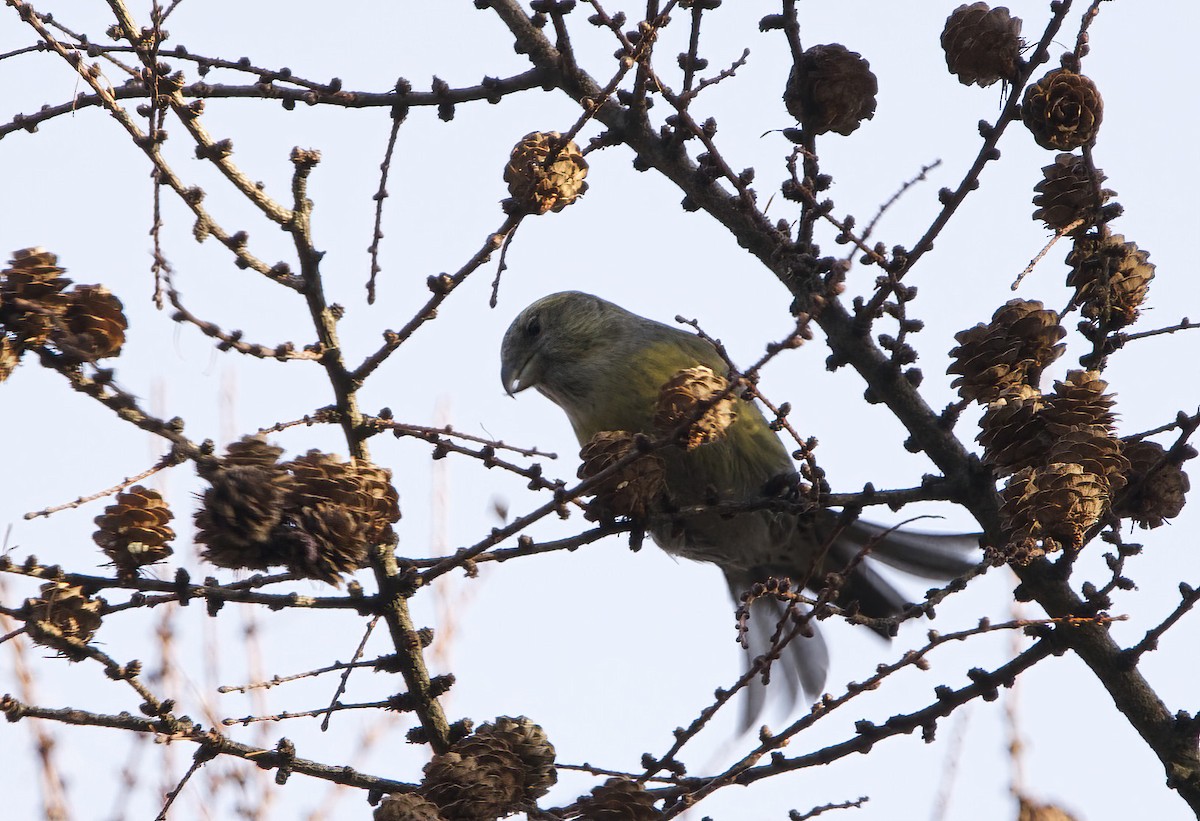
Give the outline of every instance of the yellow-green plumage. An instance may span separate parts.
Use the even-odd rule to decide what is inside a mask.
[[[722,375],[728,368],[710,343],[691,333],[638,316],[588,293],[566,292],[546,296],[521,312],[504,335],[501,378],[510,394],[533,386],[565,410],[581,445],[598,432],[621,430],[655,435],[653,417],[660,390],[678,371],[701,364]],[[809,589],[819,587],[827,573],[846,568],[865,544],[883,561],[928,578],[951,578],[971,565],[965,557],[975,537],[914,534],[900,531],[882,538],[883,528],[859,522],[839,531],[837,514],[825,510],[807,516],[761,510],[726,516],[708,512],[683,518],[663,516],[648,523],[651,536],[668,552],[720,566],[735,597],[768,575],[786,576]],[[754,403],[736,399],[736,418],[724,437],[691,450],[673,446],[656,451],[664,459],[666,491],[675,507],[700,506],[715,497],[723,501],[748,501],[761,498],[770,480],[795,471],[788,452]],[[873,617],[899,613],[906,601],[866,562],[858,562],[848,577],[839,601],[857,600],[862,612]],[[814,697],[823,686],[827,661],[824,644],[816,637],[793,641],[784,651],[799,678],[784,677],[794,700],[801,690]],[[781,611],[765,602],[752,608],[751,653],[769,652],[769,636]],[[763,693],[753,688],[745,709],[747,721],[753,720],[763,705]]]

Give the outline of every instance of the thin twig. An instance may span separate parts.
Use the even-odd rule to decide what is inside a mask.
[[[1181,600],[1175,609],[1159,624],[1149,630],[1138,644],[1126,650],[1124,654],[1131,664],[1136,664],[1145,653],[1156,649],[1160,638],[1200,601],[1200,590],[1189,585],[1181,582],[1180,586]]]
[[[197,754],[189,767],[177,783],[175,787],[166,794],[166,799],[155,821],[165,821],[171,807],[189,780],[210,758]]]
[[[1057,230],[1054,235],[1030,261],[1023,271],[1019,273],[1011,285],[1011,290],[1016,291],[1024,279],[1048,253],[1051,249],[1060,239],[1084,224],[1084,218],[1078,218],[1069,224]]]
[[[362,638],[353,655],[350,663],[344,667],[339,683],[331,700],[327,713],[320,726],[322,732],[327,731],[334,708],[338,706],[338,700],[346,689],[351,672],[355,669],[355,664],[362,657],[367,643],[381,616],[375,615],[367,625]]]
[[[186,457],[178,448],[172,447],[155,465],[132,477],[127,477],[120,482],[110,487],[87,496],[78,497],[74,501],[45,508],[39,511],[24,513],[23,518],[28,520],[40,517],[47,517],[63,510],[77,508],[92,501],[112,495],[134,484],[141,482],[163,469],[186,462]]]
[[[373,198],[376,204],[372,241],[368,248],[370,256],[370,273],[367,285],[367,304],[374,304],[376,295],[376,277],[381,270],[378,260],[380,241],[383,237],[382,220],[384,201],[388,197],[387,182],[400,127],[406,118],[409,109],[407,105],[399,105],[392,108],[390,130],[384,158],[380,166],[380,181],[378,189]]]

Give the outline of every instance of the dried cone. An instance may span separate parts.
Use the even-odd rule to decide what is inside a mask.
[[[990,8],[985,2],[976,2],[969,5],[962,5],[949,15],[940,38],[949,71],[964,85],[976,84],[982,87],[990,86],[999,80],[1010,82],[1015,80],[1022,62],[1021,19],[1012,17],[1006,7]]]
[[[391,471],[371,465],[355,465],[315,450],[282,465],[277,461],[283,450],[255,437],[245,437],[229,447],[226,457],[200,469],[212,486],[203,494],[204,505],[196,515],[197,542],[206,545],[202,557],[218,566],[259,570],[282,566],[299,575],[337,585],[345,573],[353,572],[365,563],[369,546],[392,538],[391,524],[400,518],[397,493],[390,483]]]
[[[1084,316],[1111,328],[1118,328],[1133,323],[1139,314],[1139,308],[1146,298],[1150,281],[1154,276],[1155,266],[1148,262],[1148,252],[1140,250],[1135,243],[1125,241],[1120,234],[1107,237],[1088,235],[1077,238],[1066,260],[1071,269],[1066,285],[1076,287],[1075,301],[1081,305]]]
[[[199,473],[211,483],[202,496],[202,505],[195,517],[197,543],[203,546],[201,557],[217,566],[235,569],[266,570],[288,564],[288,547],[274,537],[281,524],[294,480],[286,468],[277,461],[283,450],[257,437],[245,437],[228,447],[225,458],[200,466]]]
[[[66,311],[60,322],[51,333],[50,340],[60,351],[67,360],[74,363],[89,362],[118,355],[124,343],[127,324],[121,301],[101,285],[77,285],[73,290],[66,293],[68,300]]]
[[[293,478],[284,519],[275,536],[285,545],[289,570],[305,577],[338,585],[342,574],[351,573],[366,563],[369,546],[391,540],[391,524],[400,518],[397,493],[390,483],[391,471],[371,465],[357,465],[312,449],[307,454],[285,464]]]
[[[91,640],[101,623],[100,611],[104,605],[104,601],[86,596],[81,587],[62,582],[51,582],[41,585],[39,598],[25,600],[26,632],[30,639],[37,644],[51,648],[74,660],[81,660],[84,656],[78,648],[63,640],[73,640],[87,644]]]
[[[134,576],[140,567],[166,559],[174,552],[167,543],[175,537],[174,531],[167,524],[174,516],[158,491],[137,485],[117,495],[115,504],[107,507],[104,513],[94,519],[98,529],[92,536],[122,576]]]
[[[422,795],[437,805],[445,821],[490,821],[512,813],[521,807],[523,795],[523,766],[516,753],[506,748],[498,748],[482,756],[464,755],[454,750],[437,755],[424,767],[425,779],[421,787]]]
[[[984,449],[982,461],[992,467],[1001,476],[1041,464],[1052,439],[1039,412],[1045,405],[1044,399],[1038,389],[1025,385],[1020,385],[1007,390],[989,404],[980,421],[981,431],[976,439]]]
[[[1049,804],[1042,804],[1022,796],[1019,800],[1019,812],[1017,821],[1079,821],[1076,817],[1057,806]]]
[[[1076,426],[1057,437],[1045,457],[1047,463],[1070,463],[1080,465],[1084,471],[1102,477],[1108,486],[1110,497],[1114,495],[1126,485],[1126,475],[1130,466],[1129,459],[1122,454],[1122,442],[1111,434],[1110,429],[1100,426]]]
[[[22,352],[20,348],[8,335],[3,332],[4,327],[0,326],[0,382],[5,381],[19,363],[20,357]]]
[[[228,466],[243,466],[276,467],[283,452],[283,448],[269,443],[261,436],[253,435],[247,435],[229,444],[221,464]]]
[[[697,419],[699,406],[724,392],[729,381],[703,365],[680,370],[660,389],[653,422],[659,432],[669,434],[689,420],[696,420],[682,435],[686,449],[690,450],[722,438],[737,416],[735,397],[727,394],[710,407]]]
[[[295,476],[296,483],[291,504],[296,509],[326,501],[342,505],[363,521],[366,527],[365,539],[372,544],[387,542],[393,535],[391,525],[400,519],[397,490],[391,485],[391,470],[365,463],[359,464],[341,461],[335,456],[311,450],[307,454],[285,464]]]
[[[661,817],[662,813],[654,807],[655,798],[636,782],[625,778],[610,778],[603,785],[592,788],[590,796],[581,797],[578,802],[581,821],[650,821]]]
[[[643,454],[594,489],[595,500],[588,506],[588,515],[593,519],[622,516],[637,520],[644,519],[664,489],[665,480],[663,463],[655,454]],[[580,454],[582,462],[577,475],[582,479],[592,478],[638,448],[634,435],[626,431],[600,431],[582,447]]]
[[[1060,231],[1078,222],[1077,226],[1068,232],[1068,236],[1079,236],[1100,222],[1103,205],[1117,192],[1100,187],[1107,178],[1100,169],[1094,169],[1083,157],[1068,153],[1060,153],[1053,163],[1042,168],[1043,178],[1035,187],[1033,219],[1043,221],[1051,230]]]
[[[45,342],[57,321],[66,311],[68,300],[62,292],[70,283],[70,279],[60,276],[65,270],[58,266],[56,255],[38,247],[14,251],[9,268],[0,272],[0,325],[8,332],[14,335],[17,346],[22,349],[36,346]]]
[[[373,821],[444,821],[444,817],[440,814],[436,805],[416,793],[397,793],[385,797],[373,813]]]
[[[1094,142],[1102,119],[1103,105],[1098,89],[1090,78],[1065,69],[1058,69],[1050,72],[1027,88],[1022,103],[1022,119],[1039,146],[1050,150],[1069,151]]]
[[[528,133],[514,148],[504,172],[504,178],[516,206],[526,213],[543,214],[549,211],[559,212],[587,191],[586,177],[589,166],[577,145],[572,140],[562,145],[563,137],[558,131]],[[554,160],[547,167],[546,162],[554,151]]]
[[[1054,383],[1054,393],[1046,397],[1047,405],[1041,414],[1048,430],[1055,436],[1065,435],[1076,427],[1099,427],[1110,432],[1114,430],[1116,417],[1112,409],[1115,402],[1114,395],[1105,393],[1109,384],[1100,378],[1099,371],[1070,370],[1066,375],[1065,379]]]
[[[823,134],[831,131],[847,136],[859,127],[862,121],[872,119],[876,110],[877,78],[870,70],[869,62],[840,44],[814,45],[806,50],[790,73],[783,97],[787,111],[800,122],[805,130],[813,134]]]
[[[946,372],[961,375],[951,383],[964,399],[991,402],[999,398],[1004,392],[1022,385],[1035,385],[1042,369],[1059,357],[1064,349],[1061,339],[1066,335],[1055,312],[1044,308],[1040,301],[1011,300],[996,311],[988,325],[979,324],[954,335],[959,345],[949,352],[954,361]]]
[[[370,525],[364,516],[341,505],[323,502],[310,506],[291,509],[273,535],[276,545],[283,555],[289,571],[303,577],[322,581],[335,586],[340,585],[343,574],[350,574],[366,564],[368,549],[371,543],[368,537]]]
[[[453,749],[465,756],[482,756],[501,748],[512,752],[519,758],[523,766],[523,797],[531,802],[546,794],[557,781],[557,773],[554,765],[556,754],[555,749],[541,727],[525,716],[510,717],[500,716],[492,723],[484,723],[471,735],[458,742]]]
[[[1190,479],[1176,459],[1168,459],[1166,450],[1159,443],[1143,440],[1125,441],[1124,452],[1130,463],[1126,476],[1128,484],[1125,492],[1118,496],[1114,504],[1114,510],[1119,517],[1131,519],[1144,529],[1157,528],[1180,513],[1186,501],[1186,494],[1190,489]],[[1196,455],[1194,451],[1183,454],[1184,458]]]
[[[1001,512],[1002,526],[1010,535],[1010,544],[1020,545],[1026,540],[1039,540],[1045,553],[1057,550],[1063,543],[1077,549],[1082,546],[1086,531],[1099,520],[1109,502],[1107,483],[1102,477],[1087,472],[1078,464],[1052,463],[1040,468],[1027,468],[1013,475],[1003,490]]]

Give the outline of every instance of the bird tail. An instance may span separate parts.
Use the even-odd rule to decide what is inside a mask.
[[[775,680],[780,681],[786,693],[784,700],[790,710],[803,698],[805,704],[815,701],[823,690],[829,665],[828,649],[815,621],[811,621],[812,636],[798,635],[784,646],[779,657],[771,666]],[[782,623],[784,632],[792,627],[783,621],[786,611],[785,604],[770,596],[757,599],[750,605],[747,629],[747,650],[743,655],[743,672],[748,671],[758,658],[769,654],[773,645],[772,638]],[[756,675],[746,686],[746,696],[742,699],[739,731],[748,731],[764,712],[767,699],[767,687],[761,675]],[[726,572],[726,579],[734,602],[740,605],[742,595],[758,580],[748,573]],[[778,684],[773,692],[778,693]]]
[[[848,545],[855,553],[869,546],[869,555],[881,562],[911,575],[927,579],[948,580],[963,574],[979,563],[980,534],[943,534],[890,528],[857,519],[845,528],[838,543]]]
[[[896,529],[856,520],[838,533],[824,566],[838,573],[851,566],[837,601],[843,606],[856,601],[859,613],[870,618],[885,618],[900,614],[911,601],[878,571],[876,561],[917,577],[944,581],[960,576],[979,562],[979,534],[939,534]],[[798,635],[782,649],[773,669],[778,669],[789,713],[803,697],[806,704],[815,701],[824,690],[830,654],[814,620],[811,637]],[[771,652],[772,638],[785,614],[786,605],[771,597],[762,597],[750,605],[747,648],[742,669],[749,669],[756,659]],[[767,701],[767,689],[759,675],[747,685],[747,696],[742,702],[740,728],[744,733],[759,720]],[[726,579],[735,602],[741,604],[741,595],[760,579],[754,573],[726,571]],[[890,632],[882,627],[874,632],[890,640]],[[858,558],[865,549],[869,558]]]
[[[979,534],[942,534],[896,529],[857,520],[842,530],[832,547],[827,565],[835,571],[853,567],[837,600],[842,606],[857,601],[859,612],[871,618],[885,618],[899,614],[911,601],[899,591],[872,565],[874,560],[916,577],[945,581],[964,574],[979,562]],[[859,559],[859,554],[865,550],[870,558],[866,560]],[[877,630],[885,638],[890,637],[886,630]]]

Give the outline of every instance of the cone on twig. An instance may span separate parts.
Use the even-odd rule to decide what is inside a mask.
[[[590,795],[581,797],[578,802],[580,821],[652,821],[662,816],[661,811],[654,807],[655,799],[643,786],[627,778],[614,777],[609,779],[602,785],[593,788]]]
[[[8,378],[19,363],[22,352],[21,348],[5,333],[2,326],[0,326],[0,383]]]
[[[700,405],[723,393],[728,386],[728,380],[704,365],[680,370],[661,387],[655,410],[654,425],[659,432],[668,435],[688,420],[694,420],[681,437],[684,445],[688,451],[722,438],[728,428],[737,419],[736,400],[732,394],[727,394],[713,404],[697,419]]]
[[[1113,410],[1116,395],[1105,393],[1109,384],[1101,378],[1099,371],[1069,370],[1063,380],[1054,382],[1054,392],[1046,397],[1046,406],[1042,412],[1044,421],[1051,434],[1058,436],[1067,434],[1075,427],[1097,427],[1112,432],[1115,428],[1116,415]]]
[[[1027,385],[1017,385],[1004,392],[988,405],[980,421],[981,432],[976,438],[984,450],[982,461],[992,467],[1001,476],[1011,474],[1024,468],[1037,466],[1043,462],[1049,445],[1053,441],[1040,414],[1046,400],[1037,389]]]
[[[965,85],[976,84],[985,88],[1000,80],[1011,82],[1015,80],[1022,64],[1021,56],[1022,42],[1020,35],[1023,20],[1012,16],[1006,7],[991,8],[983,1],[960,6],[949,15],[941,36],[941,44],[945,54],[948,69]]]
[[[783,97],[787,109],[802,125],[805,130],[818,135],[831,131],[848,136],[861,125],[862,121],[872,119],[876,109],[877,79],[870,69],[869,62],[858,53],[849,51],[843,44],[814,45],[802,53],[799,63],[790,73]]]
[[[176,536],[168,523],[174,516],[158,491],[136,485],[123,492],[119,493],[114,504],[107,507],[102,515],[96,517],[94,521],[99,529],[92,535],[95,541],[118,570],[119,575],[126,577],[135,575],[140,567],[162,561],[174,553],[168,543]]]
[[[286,546],[273,537],[281,525],[294,480],[285,467],[277,463],[282,449],[267,443],[259,437],[245,437],[229,446],[223,459],[199,466],[199,472],[211,485],[201,496],[202,504],[195,517],[197,543],[203,546],[201,557],[217,566],[236,569],[265,570],[289,564],[290,558]]]
[[[1038,145],[1049,150],[1068,151],[1094,142],[1103,117],[1103,103],[1097,87],[1090,78],[1063,68],[1049,72],[1037,82],[1028,86],[1021,105],[1022,118]]]
[[[485,723],[473,734],[457,742],[448,752],[436,755],[425,768],[426,777],[419,790],[422,795],[437,805],[445,821],[489,821],[512,813],[544,794],[557,778],[553,765],[555,752],[541,728],[526,717],[498,717],[494,723]]]
[[[1103,479],[1108,488],[1110,497],[1115,496],[1126,484],[1126,475],[1130,467],[1129,459],[1122,454],[1122,442],[1114,436],[1107,427],[1077,425],[1057,436],[1045,455],[1046,463],[1069,463],[1081,466],[1085,472],[1093,474]]]
[[[998,399],[1004,392],[1022,385],[1036,386],[1041,370],[1060,356],[1065,347],[1060,340],[1066,335],[1055,312],[1044,308],[1041,302],[1016,299],[1010,301],[996,311],[988,325],[980,324],[954,335],[959,345],[949,352],[954,360],[946,372],[960,375],[951,384],[959,390],[962,398],[986,403]]]
[[[586,192],[588,164],[578,146],[572,140],[563,144],[563,137],[558,131],[545,132],[530,132],[513,149],[504,172],[504,180],[508,185],[514,206],[521,211],[531,214],[543,214],[549,211],[558,212],[574,202]]]
[[[1145,440],[1135,440],[1124,443],[1124,453],[1130,464],[1125,476],[1128,482],[1125,492],[1119,495],[1114,504],[1114,511],[1119,517],[1131,519],[1144,529],[1156,528],[1179,515],[1186,501],[1186,495],[1190,488],[1190,479],[1181,466],[1183,460],[1195,456],[1195,450],[1186,447],[1180,456],[1169,456],[1161,444]]]
[[[385,796],[373,814],[373,821],[444,821],[444,817],[440,814],[436,805],[420,795],[415,793],[398,793]]]
[[[104,605],[104,600],[86,595],[81,587],[65,582],[49,582],[41,585],[39,597],[25,600],[26,633],[34,643],[54,649],[69,659],[79,661],[85,656],[74,642],[89,643],[102,622],[100,612]]]
[[[1146,298],[1150,281],[1154,276],[1155,266],[1148,261],[1148,252],[1139,249],[1135,242],[1125,242],[1123,235],[1101,236],[1090,234],[1077,238],[1065,261],[1072,268],[1066,283],[1076,289],[1074,301],[1082,306],[1082,315],[1111,328],[1125,327],[1135,321]]]
[[[56,255],[38,246],[15,251],[7,269],[0,271],[0,327],[13,337],[13,343],[18,351],[35,347],[47,341],[58,320],[67,311],[68,299],[63,293],[71,281],[62,275],[66,270],[58,266]]]
[[[1082,547],[1086,531],[1099,521],[1110,500],[1107,482],[1101,476],[1088,472],[1079,464],[1051,463],[1043,467],[1023,469],[1010,477],[1002,493],[1001,524],[1009,538],[1004,560],[1025,563],[1039,555],[1061,549],[1064,545],[1074,548]]]
[[[1092,167],[1084,157],[1069,153],[1060,153],[1052,163],[1042,168],[1043,178],[1035,187],[1033,219],[1043,221],[1051,230],[1060,231],[1078,222],[1079,224],[1069,232],[1067,236],[1080,236],[1101,221],[1105,213],[1104,204],[1117,193],[1100,185],[1108,178],[1100,170]]]
[[[645,519],[666,487],[663,461],[656,454],[643,454],[600,483],[593,491],[595,498],[588,506],[588,516],[594,520],[622,516],[637,520]],[[590,479],[637,449],[636,437],[632,433],[625,431],[599,431],[581,449],[580,455],[582,462],[577,472],[580,479]]]
[[[1080,821],[1077,818],[1056,805],[1037,802],[1024,796],[1019,797],[1019,811],[1017,821]]]
[[[282,450],[256,437],[246,437],[230,446],[226,457],[201,469],[210,486],[203,496],[203,505],[196,515],[197,542],[205,545],[202,557],[221,567],[260,570],[283,566],[298,575],[335,584],[365,563],[369,546],[387,542],[393,537],[391,525],[400,518],[397,493],[390,483],[391,471],[371,465],[357,465],[314,450],[285,464],[277,462]]]
[[[66,292],[67,306],[62,318],[50,334],[50,341],[61,353],[66,361],[76,364],[115,356],[119,354],[124,343],[127,324],[121,301],[106,288],[100,285],[77,285],[70,291]]]

